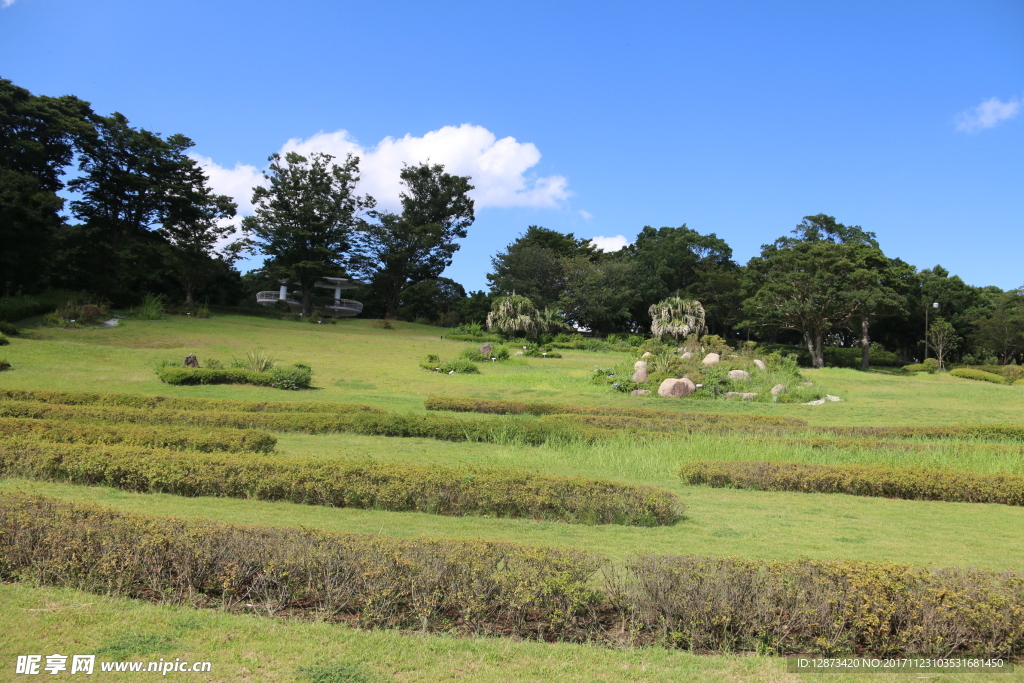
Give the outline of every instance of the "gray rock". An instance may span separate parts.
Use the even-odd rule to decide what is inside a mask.
[[[818,400],[807,402],[802,405],[822,405],[826,402],[825,399],[818,399]]]
[[[642,354],[641,358],[647,358],[652,356],[653,354],[650,352],[644,352],[644,354]]]
[[[773,386],[770,391],[771,395],[776,396],[780,394],[787,393],[789,389],[785,385],[781,384],[776,384],[778,385]]]
[[[119,322],[118,318],[112,318],[104,321],[103,326],[106,327],[114,327],[118,326]]]
[[[720,358],[719,354],[715,353],[708,353],[702,361],[702,365],[710,365],[719,362]]]
[[[636,383],[645,383],[648,379],[648,372],[645,364],[644,366],[637,369],[632,376],[632,381]]]
[[[199,363],[197,358],[194,354],[190,354],[184,358],[183,366],[195,368],[199,368]]]
[[[480,355],[486,358],[490,358],[493,351],[493,347],[490,343],[486,343],[478,349]]]
[[[762,371],[766,371],[766,366],[764,362],[762,360],[758,359],[754,359],[753,362],[758,369]]]
[[[694,354],[691,352],[685,352],[681,354],[681,358],[683,359],[687,359],[692,358]]]
[[[746,371],[736,369],[738,370],[732,370],[728,372],[728,379],[736,381],[749,381],[751,377],[750,373]]]
[[[728,392],[725,396],[725,400],[731,400],[735,398],[738,398],[745,401],[750,401],[759,394],[755,392]]]
[[[631,395],[635,397],[651,395],[653,393],[649,390],[643,389],[636,389],[631,392]]]
[[[641,368],[647,368],[647,362],[642,360],[639,360],[634,363],[634,370],[637,370]]]
[[[832,395],[826,395],[825,398],[828,401],[834,402],[838,402],[842,401],[842,399],[836,396]]]
[[[676,398],[688,396],[694,392],[696,388],[693,382],[687,378],[678,379],[672,378],[668,378],[663,381],[658,389],[658,394],[663,397],[670,398]]]

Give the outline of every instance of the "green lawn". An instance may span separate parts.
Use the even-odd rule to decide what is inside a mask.
[[[0,481],[0,490],[33,492],[145,513],[403,536],[478,538],[581,547],[619,558],[638,553],[713,554],[779,559],[804,557],[886,560],[926,565],[1021,569],[1024,556],[1024,507],[895,500],[837,495],[757,492],[682,486],[675,473],[682,462],[696,460],[767,460],[919,466],[966,472],[1024,474],[1024,448],[1021,444],[965,441],[908,443],[921,448],[817,448],[765,438],[703,434],[641,443],[627,437],[599,444],[536,447],[363,436],[279,434],[278,453],[286,457],[326,459],[346,457],[518,467],[540,472],[606,478],[669,488],[685,501],[687,517],[672,527],[584,526],[550,522],[356,510],[246,500],[181,497],[12,479]],[[423,400],[430,395],[526,400],[797,417],[816,425],[892,425],[1019,424],[1024,420],[1024,387],[995,385],[949,377],[831,369],[804,372],[805,377],[845,400],[820,406],[632,398],[589,383],[590,370],[622,361],[622,355],[564,350],[562,359],[517,359],[505,364],[482,364],[480,375],[441,375],[421,370],[418,364],[429,352],[452,359],[471,343],[440,340],[441,329],[399,322],[396,330],[375,329],[367,319],[323,326],[225,314],[207,320],[177,317],[152,322],[130,321],[113,329],[57,330],[30,327],[0,352],[15,368],[0,374],[0,387],[85,390],[219,398],[362,402],[396,410],[423,410]],[[781,660],[751,656],[697,655],[653,648],[620,652],[592,647],[359,631],[339,625],[279,621],[110,599],[63,590],[0,585],[0,614],[17,627],[0,634],[0,649],[9,661],[11,653],[95,649],[146,635],[149,643],[174,642],[164,655],[218,662],[212,681],[296,680],[298,667],[337,661],[355,667],[356,681],[515,680],[561,681],[806,680],[816,676],[786,674]],[[314,369],[315,391],[293,392],[245,386],[174,387],[158,382],[153,369],[158,360],[179,360],[190,353],[227,362],[258,346],[285,362],[308,362]],[[878,682],[892,677],[874,673],[863,678]],[[964,680],[981,681],[991,677],[972,673]]]

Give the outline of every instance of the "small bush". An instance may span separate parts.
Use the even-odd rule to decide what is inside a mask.
[[[0,335],[13,336],[17,336],[19,333],[18,329],[12,324],[2,320],[0,320]]]
[[[672,524],[680,518],[683,509],[675,494],[648,486],[621,484],[601,480],[536,474],[512,470],[347,460],[311,461],[268,456],[256,459],[235,455],[202,454],[112,445],[49,443],[28,439],[0,439],[0,471],[6,475],[119,488],[136,492],[199,496],[217,496],[290,502],[302,504],[418,512],[451,516],[480,515],[545,519],[577,523],[649,526]]]
[[[930,374],[934,373],[934,370],[931,366],[920,363],[910,364],[902,366],[901,370],[905,372],[911,373],[916,372],[926,372]]]
[[[46,315],[43,320],[44,325],[54,327],[78,327],[96,325],[100,324],[110,317],[109,303],[105,302],[70,300],[53,312]]]
[[[264,349],[260,348],[256,348],[247,352],[244,359],[233,359],[232,363],[232,367],[245,369],[257,373],[268,373],[277,365],[278,361]]]
[[[1024,505],[1024,475],[990,475],[912,468],[896,468],[880,466],[824,465],[784,462],[736,461],[732,462],[699,462],[684,464],[679,473],[686,484],[703,484],[721,488],[742,488],[770,491],[791,491],[848,494],[852,495],[920,500]]]
[[[423,369],[428,370],[442,374],[479,374],[479,369],[477,365],[466,359],[461,358],[453,360],[441,362],[430,362],[420,363]]]
[[[10,344],[10,341],[4,334],[0,333],[0,346],[4,346]]]
[[[146,294],[140,304],[132,309],[130,313],[131,317],[138,320],[161,320],[164,316],[164,301],[161,295]]]
[[[270,373],[270,386],[277,389],[292,390],[308,389],[311,385],[312,370],[309,366],[298,364],[286,367],[275,367]]]
[[[982,381],[998,384],[1009,384],[1013,382],[1007,381],[1007,376],[970,368],[957,368],[948,373],[952,376],[966,379]]]
[[[34,295],[22,295],[10,297],[0,297],[0,320],[12,322],[52,312],[66,302],[80,300],[86,297],[85,293],[62,290],[50,290]]]
[[[376,320],[372,325],[372,327],[378,329],[394,330],[396,327],[391,320],[387,319]]]
[[[0,359],[0,372],[10,370],[12,367],[11,363],[5,359]]]
[[[197,368],[174,366],[165,366],[157,369],[157,375],[161,381],[168,384],[184,386],[218,384],[248,384],[256,386],[272,386],[273,379],[271,373],[267,372],[260,373],[241,368],[226,368],[222,369],[208,368]]]
[[[478,347],[472,347],[464,349],[460,354],[461,358],[474,362],[506,361],[510,359],[510,353],[508,347],[504,345],[492,346],[492,352],[486,355],[481,354]],[[428,357],[428,363],[431,362]]]

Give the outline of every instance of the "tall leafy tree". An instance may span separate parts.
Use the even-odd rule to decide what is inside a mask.
[[[851,320],[860,319],[863,313],[863,291],[873,286],[867,274],[864,256],[868,249],[877,247],[874,236],[855,226],[846,226],[823,214],[805,217],[793,232],[793,237],[781,237],[771,244],[763,245],[761,255],[750,260],[747,270],[754,287],[754,294],[743,303],[749,324],[778,327],[800,332],[811,356],[813,368],[824,367],[824,337],[831,330],[849,325]]]
[[[559,300],[559,308],[568,322],[598,332],[610,332],[627,328],[630,312],[638,297],[634,288],[635,280],[634,266],[631,262],[618,258],[602,258],[596,262],[581,256],[562,260],[565,276],[565,288]]]
[[[72,96],[52,97],[35,95],[5,79],[0,79],[0,223],[3,227],[3,244],[0,250],[0,290],[11,291],[16,288],[32,289],[40,285],[53,252],[55,232],[64,221],[59,214],[65,202],[57,193],[64,188],[63,176],[65,168],[71,164],[75,151],[94,135],[90,104]]]
[[[974,321],[977,329],[974,335],[974,341],[977,346],[991,352],[997,357],[999,364],[1005,365],[1024,356],[1024,287],[995,296],[993,308],[989,314]]]
[[[290,151],[283,159],[278,153],[269,157],[270,164],[264,174],[267,185],[254,188],[252,202],[255,207],[254,215],[244,218],[242,224],[243,230],[252,235],[257,249],[270,258],[268,268],[272,274],[298,284],[301,290],[304,315],[311,315],[314,285],[320,278],[342,272],[353,231],[360,221],[359,213],[374,206],[373,198],[357,196],[354,189],[358,181],[358,157],[349,154],[341,165],[334,164],[332,155],[317,152],[308,157]]]
[[[504,294],[519,293],[530,298],[538,307],[543,308],[556,306],[565,286],[565,276],[562,259],[566,258],[583,257],[595,260],[599,253],[589,239],[576,239],[573,233],[565,234],[532,224],[525,233],[492,258],[492,273],[487,275],[492,292],[499,295]]]
[[[445,173],[443,165],[423,163],[403,168],[400,174],[403,191],[400,196],[402,214],[373,212],[374,222],[363,223],[356,238],[350,265],[354,272],[372,281],[374,291],[384,298],[386,317],[394,317],[403,291],[415,284],[440,277],[460,247],[454,240],[466,237],[468,227],[474,222],[474,203],[468,194],[473,188],[470,177]]]
[[[159,232],[171,245],[171,259],[185,291],[185,303],[191,304],[198,289],[204,286],[218,271],[219,261],[231,265],[238,257],[243,246],[240,240],[217,249],[218,244],[234,233],[235,227],[226,221],[235,216],[237,206],[228,196],[215,194],[207,185],[208,178],[198,164],[189,158],[189,162],[179,165],[166,190],[165,210]]]

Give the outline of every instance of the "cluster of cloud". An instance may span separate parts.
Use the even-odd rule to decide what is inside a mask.
[[[459,126],[447,126],[418,137],[407,134],[401,138],[386,137],[373,147],[363,147],[345,130],[328,133],[322,132],[305,139],[290,139],[278,150],[281,155],[294,151],[307,157],[314,152],[324,152],[342,161],[349,153],[359,157],[360,180],[357,192],[375,197],[379,210],[396,210],[400,208],[399,196],[402,190],[399,174],[404,164],[427,162],[443,164],[447,172],[471,176],[475,188],[471,193],[477,209],[492,207],[557,208],[570,196],[566,178],[560,175],[538,177],[529,175],[529,170],[539,163],[541,155],[534,143],[522,143],[511,137],[499,138],[482,126],[464,124]],[[239,206],[239,214],[252,214],[251,193],[253,187],[264,182],[261,170],[251,165],[238,163],[233,167],[221,166],[208,157],[193,155],[209,176],[211,186],[216,192],[233,197]]]
[[[1022,102],[1021,98],[1011,98],[1005,102],[996,97],[984,101],[975,107],[960,113],[953,118],[957,131],[973,134],[993,127],[1004,121],[1014,118],[1021,110]]]
[[[4,8],[8,7],[14,4],[15,0],[0,0],[0,5]]]
[[[605,252],[613,252],[618,251],[632,243],[624,236],[620,234],[612,237],[598,236],[589,239],[599,250]]]

